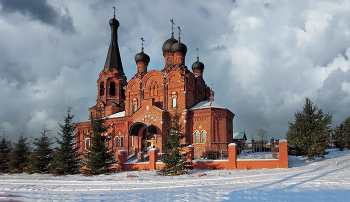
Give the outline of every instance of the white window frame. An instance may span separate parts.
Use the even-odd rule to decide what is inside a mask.
[[[90,138],[85,138],[85,149],[89,149],[90,147]]]
[[[124,147],[124,137],[122,136],[118,139],[120,139],[120,147]]]
[[[206,142],[206,138],[207,132],[204,130],[202,130],[201,133],[201,142],[204,143]]]
[[[115,137],[115,147],[119,147],[120,146],[119,141],[119,137],[117,137],[119,136]]]
[[[196,130],[193,135],[194,135],[194,143],[200,143],[201,140],[199,131]]]

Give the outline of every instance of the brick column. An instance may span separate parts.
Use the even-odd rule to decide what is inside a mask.
[[[119,150],[117,156],[118,154],[118,170],[123,170],[123,165],[127,160],[126,150]]]
[[[187,153],[186,157],[186,161],[191,162],[192,162],[193,159],[194,161],[194,146],[192,145],[190,145],[185,148],[185,152]]]
[[[158,159],[158,149],[156,148],[151,148],[149,151],[149,170],[156,170],[156,163]]]
[[[227,167],[229,169],[236,169],[237,167],[237,150],[236,146],[237,147],[236,143],[231,143],[228,145],[229,155],[229,161]]]
[[[279,141],[279,155],[280,167],[283,168],[288,168],[288,144],[286,139],[283,139]]]

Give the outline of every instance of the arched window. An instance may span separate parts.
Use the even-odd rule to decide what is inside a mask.
[[[201,133],[201,141],[202,143],[206,142],[206,136],[207,132],[204,130],[202,130]]]
[[[171,65],[171,58],[169,56],[167,59],[167,65]]]
[[[194,134],[194,143],[199,143],[200,141],[200,135],[198,131],[195,131]]]
[[[89,138],[85,138],[85,149],[89,149],[90,145],[90,139]]]
[[[152,97],[157,96],[158,96],[158,87],[157,82],[153,81],[150,86],[149,91],[149,96],[151,97],[154,96]]]
[[[124,137],[120,137],[120,147],[124,147]]]
[[[110,96],[115,96],[116,90],[115,92],[116,88],[116,83],[115,82],[111,82],[110,85]]]
[[[172,108],[176,108],[177,104],[177,93],[175,92],[173,92],[171,97],[172,99],[172,106],[171,104]]]
[[[115,137],[115,147],[119,147],[119,137]]]
[[[104,84],[104,82],[101,82],[100,85],[100,96],[103,96],[104,94],[105,89]]]
[[[132,102],[132,111],[133,113],[137,111],[137,100],[135,97]]]

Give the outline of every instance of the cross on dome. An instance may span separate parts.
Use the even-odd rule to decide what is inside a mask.
[[[115,14],[116,8],[115,7],[111,7],[114,9],[114,17],[115,19]]]
[[[174,21],[172,20],[174,19],[170,19],[170,20],[172,24],[172,38],[174,36],[173,27],[173,25],[175,25]]]
[[[142,46],[141,51],[142,53],[144,49],[143,45],[143,42],[145,42],[144,38],[142,37],[140,38],[142,42]]]

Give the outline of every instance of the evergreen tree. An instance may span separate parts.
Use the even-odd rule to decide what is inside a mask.
[[[1,141],[0,142],[0,173],[5,173],[9,172],[9,171],[10,153],[12,148],[11,147],[11,142],[7,140],[5,136],[3,136]]]
[[[88,169],[83,170],[83,174],[91,174],[95,175],[102,174],[110,172],[111,165],[115,163],[114,156],[113,152],[106,147],[105,142],[108,138],[104,135],[107,133],[109,127],[105,124],[107,119],[101,117],[101,110],[97,110],[97,117],[91,117],[90,135],[86,136],[90,138],[90,146],[84,154],[84,158],[86,162],[86,168]]]
[[[171,119],[167,127],[167,131],[165,135],[166,137],[166,141],[163,145],[164,154],[162,161],[165,165],[163,169],[158,172],[159,174],[164,175],[177,175],[181,174],[183,169],[186,162],[186,153],[182,149],[188,145],[188,143],[183,143],[183,138],[187,137],[183,132],[183,128],[180,122],[180,115],[177,110],[176,110],[174,115],[171,115]]]
[[[34,173],[49,173],[50,168],[50,164],[51,164],[53,159],[52,154],[53,154],[53,150],[51,147],[52,143],[49,137],[48,136],[51,130],[48,130],[44,124],[43,130],[44,131],[40,132],[41,136],[40,138],[36,138],[33,144],[34,144],[35,147],[32,155],[30,159],[30,164],[28,170],[27,168],[27,172],[31,174]]]
[[[343,151],[344,148],[346,148],[350,149],[350,117],[346,118],[341,124],[334,129],[332,136],[333,141],[335,146],[341,149],[339,150],[342,151]]]
[[[317,108],[317,106],[314,107],[309,99],[306,99],[306,103],[302,111],[295,113],[295,122],[293,123],[289,122],[289,129],[286,135],[288,140],[289,144],[297,150],[300,151],[308,156],[309,160],[312,160],[316,156],[324,158],[325,150],[327,149],[330,138],[330,125],[332,121],[332,115],[327,114],[323,114],[322,110]]]
[[[51,165],[51,169],[50,172],[54,174],[64,175],[67,174],[75,174],[79,172],[79,168],[81,167],[80,162],[80,155],[78,152],[79,147],[75,147],[75,127],[72,122],[74,115],[70,114],[71,108],[68,108],[66,117],[63,125],[59,124],[60,128],[60,132],[58,134],[63,140],[55,139],[59,147],[55,148],[55,151],[53,155],[53,161]]]
[[[23,137],[23,131],[22,134],[19,139],[17,143],[14,144],[14,147],[10,155],[9,170],[12,173],[23,173],[28,166],[29,164],[29,159],[31,150],[29,146],[28,145],[27,140],[28,139]]]

